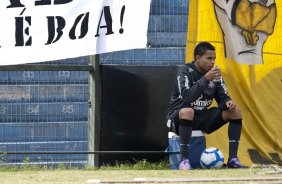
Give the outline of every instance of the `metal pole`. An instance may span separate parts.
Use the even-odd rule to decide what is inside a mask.
[[[89,104],[88,117],[88,151],[91,152],[99,151],[100,149],[100,127],[101,121],[100,114],[100,84],[99,55],[94,55],[96,56],[90,56],[90,63],[94,68],[94,70],[89,72],[89,99],[88,106]],[[91,166],[99,167],[99,155],[95,154],[89,154],[88,157],[88,165]]]

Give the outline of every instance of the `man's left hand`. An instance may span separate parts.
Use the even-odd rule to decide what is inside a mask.
[[[235,109],[236,104],[235,103],[234,101],[230,100],[226,102],[226,106],[228,110],[232,110]]]

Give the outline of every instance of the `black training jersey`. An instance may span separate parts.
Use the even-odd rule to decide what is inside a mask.
[[[219,108],[226,108],[225,102],[231,99],[228,94],[227,89],[222,77],[221,77],[219,82],[208,81],[203,74],[197,71],[194,64],[195,60],[194,62],[183,65],[178,70],[173,90],[169,107],[167,113],[168,116],[172,114],[174,111],[183,107],[192,107],[196,111],[201,111],[208,108],[212,104],[213,98],[217,101]]]

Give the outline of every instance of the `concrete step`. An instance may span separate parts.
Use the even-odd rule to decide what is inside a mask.
[[[40,152],[44,151],[44,152],[48,151],[52,152],[53,151],[60,152],[58,151],[64,152],[71,151],[69,152],[80,151],[88,151],[88,145],[87,141],[48,141],[46,142],[0,142],[0,148],[1,152]],[[5,163],[13,163],[18,162],[18,163],[22,162],[26,163],[31,162],[49,162],[49,164],[59,162],[71,162],[69,161],[76,162],[80,161],[82,162],[87,160],[87,154],[9,154],[5,154],[0,156],[0,164]]]
[[[172,65],[183,64],[185,61],[185,56],[186,48],[184,47],[166,47],[162,48],[155,48],[139,49],[131,50],[116,52],[101,54],[100,57],[100,64],[114,64],[135,65]]]
[[[187,38],[186,40],[187,33],[185,32],[172,33],[164,32],[166,33],[157,32],[155,33],[149,33],[147,34],[148,38],[148,44],[149,46],[154,48],[155,47],[185,47]]]
[[[90,74],[86,71],[0,71],[0,85],[25,84],[71,84],[69,83],[78,84],[87,84],[88,82],[88,74]]]
[[[13,122],[48,122],[65,121],[69,120],[74,121],[86,121],[88,117],[88,102],[59,102],[61,103],[55,102],[49,103],[8,103],[0,105],[0,123]]]
[[[0,106],[5,104],[14,102],[15,103],[27,103],[33,102],[31,103],[39,102],[43,103],[54,102],[87,102],[88,100],[89,87],[88,84],[60,84],[62,85],[54,84],[27,84],[20,84],[14,85],[0,85]],[[0,112],[1,115],[1,109]]]
[[[89,63],[89,56],[81,56],[83,57],[70,58],[58,60],[52,61],[47,61],[43,62],[41,61],[38,63],[34,63],[37,65],[44,64],[42,65],[48,64],[55,65],[53,64],[62,65],[88,65]],[[1,71],[1,66],[0,69]]]
[[[153,15],[187,15],[188,13],[189,4],[189,0],[152,0],[151,3],[151,12],[149,12]]]
[[[22,122],[0,123],[0,143],[7,142],[13,143],[17,142],[17,144],[33,141],[37,142],[42,141],[82,141],[82,140],[86,141],[88,137],[87,138],[88,132],[88,121],[66,121],[64,122],[28,122],[24,123]]]
[[[148,32],[167,32],[171,33],[178,32],[187,32],[188,22],[188,15],[150,15],[149,19]]]

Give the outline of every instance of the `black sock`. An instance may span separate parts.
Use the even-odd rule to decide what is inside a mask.
[[[231,120],[229,124],[228,130],[229,142],[229,159],[237,157],[237,155],[239,143],[241,133],[242,125],[242,119],[239,119],[235,120]]]
[[[179,124],[179,128],[180,144],[180,148],[181,160],[188,159],[188,150],[190,145],[189,145],[191,137],[192,131],[192,121],[190,120],[182,119]]]

